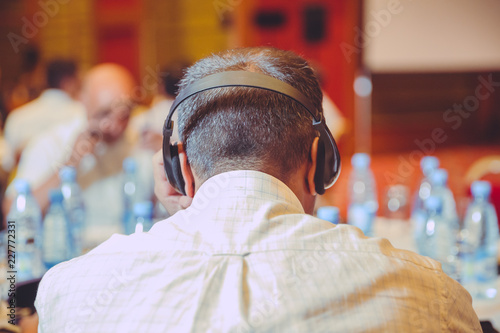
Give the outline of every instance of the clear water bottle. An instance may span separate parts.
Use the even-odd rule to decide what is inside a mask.
[[[372,172],[370,169],[370,155],[363,153],[358,153],[353,155],[351,161],[353,169],[349,179],[349,191],[350,201],[348,209],[348,223],[361,229],[368,236],[372,235],[372,227],[374,218],[378,208],[378,203],[376,195],[376,187],[374,177]]]
[[[71,238],[69,225],[64,207],[63,206],[63,195],[60,189],[54,189],[49,192],[50,202],[49,209],[44,219],[43,228],[43,261],[47,269],[52,267],[61,262],[71,259],[74,252],[71,246]]]
[[[433,156],[426,156],[421,159],[420,164],[421,169],[422,173],[422,178],[419,186],[415,194],[411,218],[413,224],[414,238],[418,238],[420,236],[419,233],[423,230],[422,226],[426,219],[427,218],[425,212],[424,201],[430,196],[431,192],[431,187],[430,176],[439,166],[439,159]]]
[[[65,208],[69,224],[69,230],[71,235],[72,247],[74,250],[73,256],[78,256],[82,254],[83,247],[82,243],[83,239],[83,234],[85,226],[85,212],[83,196],[80,186],[76,181],[76,169],[72,167],[64,167],[60,170],[59,174],[61,181],[61,190],[63,197],[63,207]]]
[[[138,186],[139,184],[137,170],[137,165],[136,161],[132,158],[129,157],[124,159],[123,164],[123,187],[122,191],[123,195],[123,220],[122,220],[125,225],[132,219],[133,219],[134,213],[133,214],[134,205],[137,201],[138,193]],[[129,234],[126,229],[124,233]]]
[[[21,282],[39,277],[44,274],[45,269],[43,265],[41,253],[42,247],[41,228],[41,211],[39,206],[35,199],[31,194],[30,186],[24,179],[17,179],[14,184],[17,194],[12,204],[7,217],[8,225],[15,225],[16,245],[16,268],[18,281]]]
[[[135,219],[134,228],[134,232],[146,232],[150,230],[153,224],[152,218],[153,210],[153,206],[152,202],[148,201],[139,202],[134,205],[134,221]]]
[[[437,241],[435,236],[436,232],[436,225],[443,225],[445,222],[442,216],[442,199],[438,197],[434,196],[429,196],[424,202],[425,217],[425,221],[422,225],[422,230],[418,233],[418,237],[415,239],[417,247],[418,252],[422,255],[432,257],[430,258],[435,258],[436,246]]]
[[[317,211],[317,217],[326,221],[330,222],[334,224],[338,224],[339,222],[339,210],[337,207],[331,206],[322,206],[324,207],[319,207]]]
[[[458,279],[457,272],[459,265],[458,258],[457,235],[454,230],[451,229],[449,224],[443,216],[443,201],[441,197],[432,195],[424,201],[424,206],[426,210],[426,220],[423,226],[423,231],[420,236],[416,241],[419,253],[425,256],[428,256],[438,261],[442,264],[442,268],[444,272],[454,279]]]
[[[456,235],[459,231],[459,221],[456,207],[456,203],[453,194],[448,186],[448,172],[443,169],[437,169],[430,175],[431,187],[431,195],[440,197],[442,201],[442,213],[443,217],[447,222]]]
[[[462,259],[461,282],[473,297],[482,298],[494,298],[497,293],[496,283],[497,271],[497,264],[498,242],[499,237],[498,220],[495,210],[489,200],[491,189],[490,183],[485,181],[476,181],[471,184],[471,190],[473,197],[473,201],[469,204],[464,218],[463,227],[461,231],[461,255]]]

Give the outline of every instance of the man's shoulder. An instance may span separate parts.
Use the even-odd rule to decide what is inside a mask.
[[[388,239],[379,237],[367,237],[359,228],[346,224],[331,225],[330,223],[309,215],[303,214],[299,214],[298,218],[301,220],[301,228],[296,229],[294,234],[298,240],[298,244],[306,244],[308,250],[320,251],[323,253],[343,253],[354,258],[358,257],[375,257],[386,258],[387,261],[396,260],[403,265],[409,265],[420,266],[431,271],[440,270],[440,264],[434,260],[420,255],[414,252],[394,247]]]
[[[58,281],[74,281],[90,275],[95,276],[105,276],[107,272],[120,266],[127,267],[134,254],[140,253],[140,243],[144,244],[148,241],[134,235],[128,236],[115,234],[95,248],[85,254],[54,266],[43,276],[42,283],[49,283],[52,285],[61,285],[65,283],[58,284]]]
[[[115,233],[106,240],[87,253],[78,257],[58,265],[51,269],[61,273],[66,270],[74,271],[76,269],[80,269],[88,264],[93,265],[103,264],[104,265],[118,266],[122,264],[127,265],[135,257],[141,256],[147,253],[152,253],[164,250],[165,242],[162,238],[148,232],[134,233],[130,235],[119,234]]]
[[[33,112],[36,112],[40,103],[40,97],[37,98],[24,104],[18,107],[10,112],[6,120],[5,127],[5,131],[7,132],[10,130],[19,130],[19,124],[25,120],[29,120]]]

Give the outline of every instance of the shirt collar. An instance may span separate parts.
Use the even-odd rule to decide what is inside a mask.
[[[310,218],[305,213],[299,200],[291,190],[282,182],[276,178],[262,172],[247,170],[241,170],[219,174],[207,180],[197,191],[190,207],[175,214],[168,219],[155,224],[149,234],[161,236],[165,240],[170,239],[188,246],[198,249],[202,248],[210,252],[244,253],[254,246],[260,247],[267,243],[262,239],[266,238],[274,244],[278,238],[288,239],[295,228],[289,226],[300,226],[302,220]]]
[[[50,88],[45,90],[41,93],[40,98],[55,98],[63,100],[72,101],[74,101],[67,93],[60,89]]]
[[[302,205],[291,189],[278,179],[262,172],[247,170],[241,170],[222,173],[207,180],[197,191],[190,206],[186,209],[178,212],[166,220],[154,224],[148,234],[161,237],[162,241],[172,241],[176,243],[175,247],[180,248],[184,246],[191,250],[200,250],[210,253],[223,253],[242,254],[261,249],[281,248],[296,238],[295,234],[304,234],[303,229],[309,225],[310,215],[305,214]]]
[[[224,200],[229,200],[237,198],[250,198],[255,197],[261,200],[279,202],[296,208],[295,213],[304,214],[303,207],[299,200],[290,188],[280,180],[268,174],[259,171],[247,170],[239,170],[222,173],[212,177],[203,183],[195,194],[191,207],[201,206],[210,201],[211,206],[220,204]]]

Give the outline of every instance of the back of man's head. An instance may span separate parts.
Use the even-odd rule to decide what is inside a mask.
[[[303,106],[286,96],[266,90],[246,87],[223,87],[196,94],[179,106],[179,136],[184,145],[189,163],[198,176],[203,181],[219,173],[235,170],[255,170],[265,172],[274,176],[285,182],[308,159],[312,142],[316,134],[312,125],[312,117]],[[313,71],[305,60],[291,52],[272,48],[243,48],[223,52],[201,60],[189,68],[180,85],[180,92],[190,84],[208,75],[225,71],[241,71],[260,72],[290,84],[309,98],[313,106],[322,112],[322,93]]]
[[[51,60],[47,65],[46,69],[46,73],[47,87],[50,88],[61,89],[64,79],[72,79],[77,77],[77,66],[74,61],[61,59]]]

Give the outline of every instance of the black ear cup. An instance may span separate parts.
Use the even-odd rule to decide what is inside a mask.
[[[180,194],[186,195],[185,190],[185,182],[183,177],[182,174],[178,152],[178,146],[176,145],[170,145],[171,163],[174,181],[175,183],[175,187],[182,193]]]
[[[163,159],[165,172],[168,180],[172,187],[178,192],[185,195],[185,183],[182,175],[179,156],[179,151],[177,143],[170,144],[170,140],[172,132],[172,126],[169,127],[165,126],[163,136],[164,134],[163,145]]]
[[[325,190],[324,176],[325,170],[325,146],[324,142],[320,136],[318,143],[316,162],[316,168],[314,176],[315,189],[317,193],[321,195],[324,194]]]

